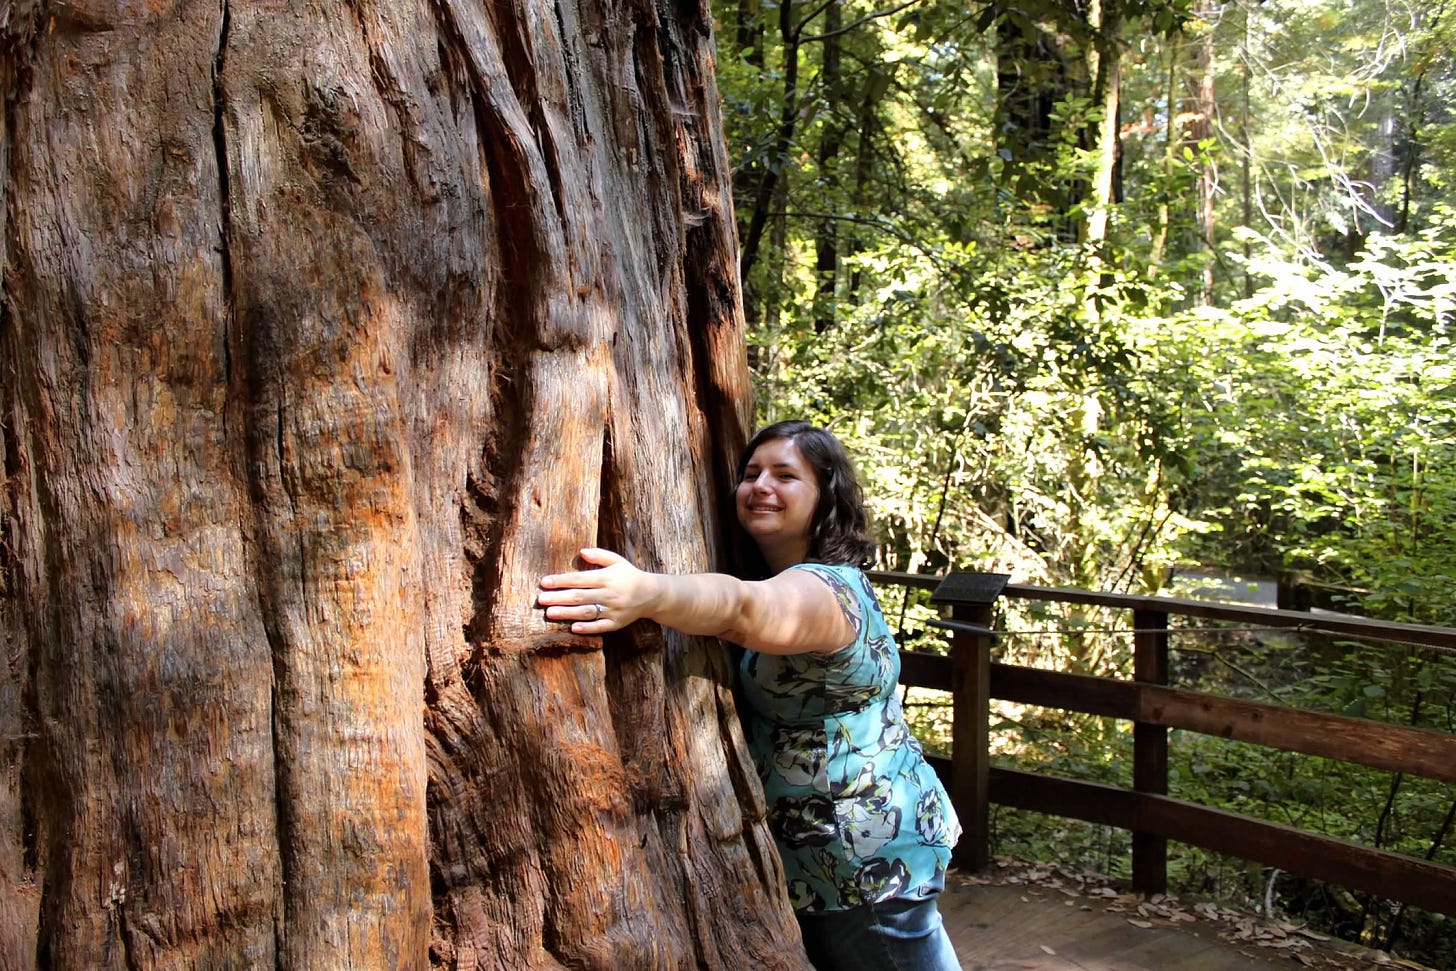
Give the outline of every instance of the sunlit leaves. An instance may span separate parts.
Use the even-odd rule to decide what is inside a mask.
[[[1362,608],[1396,618],[1456,623],[1450,552],[1456,545],[1456,414],[1450,394],[1452,310],[1448,286],[1456,261],[1451,242],[1430,234],[1412,239],[1379,239],[1345,269],[1261,265],[1271,285],[1226,312],[1186,315],[1159,329],[1158,355],[1185,361],[1190,370],[1180,432],[1211,474],[1186,486],[1187,502],[1222,522],[1222,532],[1205,550],[1267,573],[1300,568],[1366,593]]]

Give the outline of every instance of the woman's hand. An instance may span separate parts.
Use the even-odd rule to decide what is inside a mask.
[[[654,575],[638,569],[622,557],[606,549],[588,548],[580,551],[580,559],[598,568],[577,572],[546,576],[541,579],[537,603],[545,609],[545,616],[548,621],[569,622],[573,633],[597,635],[620,629],[645,616],[652,599]]]

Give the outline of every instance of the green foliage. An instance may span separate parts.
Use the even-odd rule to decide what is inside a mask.
[[[1346,267],[1288,264],[1264,255],[1248,261],[1251,271],[1269,282],[1261,291],[1223,311],[1203,309],[1156,322],[1150,329],[1150,355],[1167,363],[1178,423],[1169,425],[1179,449],[1197,463],[1173,500],[1209,523],[1188,549],[1197,558],[1214,557],[1236,569],[1272,573],[1298,569],[1352,589],[1352,606],[1386,618],[1456,625],[1456,582],[1449,555],[1456,538],[1456,374],[1450,361],[1456,309],[1456,235],[1439,225],[1410,238],[1374,236]]]
[[[856,457],[873,506],[882,567],[919,572],[956,567],[1012,572],[1018,580],[1099,589],[1157,592],[1177,567],[1205,567],[1258,576],[1294,574],[1329,594],[1332,605],[1390,619],[1456,625],[1456,379],[1451,362],[1456,290],[1456,12],[1446,0],[1390,4],[1373,0],[1151,0],[1105,8],[1099,23],[1065,0],[876,7],[858,0],[807,5],[742,2],[721,30],[719,73],[732,153],[760,420],[802,415],[833,427]],[[1284,821],[1423,854],[1449,804],[1441,789],[1191,736],[1178,737],[1173,768],[1181,794]],[[1189,681],[1250,697],[1453,731],[1451,659],[1327,643],[1307,652],[1268,636],[1256,645],[1196,641],[1187,652]],[[997,716],[998,756],[1096,780],[1120,780],[1128,760],[1125,726],[1008,709]],[[1057,633],[1005,639],[1006,659],[1090,673],[1126,673],[1128,640],[1117,619],[1071,605],[1017,604],[997,626]],[[1083,853],[1114,874],[1126,859],[1124,833],[999,811],[996,848],[1056,859]],[[1272,874],[1185,847],[1173,854],[1174,881],[1261,904]],[[930,648],[925,598],[886,595],[905,642]],[[945,710],[918,695],[908,709],[928,738],[945,733]],[[1284,877],[1272,881],[1291,906],[1302,888]],[[1098,68],[1112,63],[1120,85],[1099,84]],[[1091,188],[1112,177],[1110,206]]]

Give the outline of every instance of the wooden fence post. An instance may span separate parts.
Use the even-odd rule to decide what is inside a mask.
[[[990,651],[996,639],[990,628],[995,603],[1010,577],[1004,574],[952,572],[943,579],[931,595],[931,604],[950,607],[950,621],[932,621],[932,625],[950,630],[953,676],[952,771],[950,795],[964,830],[953,854],[953,864],[961,869],[982,870],[989,864],[989,752]]]
[[[1134,680],[1138,683],[1164,685],[1168,684],[1168,615],[1164,611],[1134,610]],[[1168,791],[1168,731],[1166,727],[1134,721],[1134,790],[1140,794],[1166,795]],[[1167,839],[1134,828],[1132,835],[1132,883],[1135,891],[1146,894],[1165,893],[1167,883]]]

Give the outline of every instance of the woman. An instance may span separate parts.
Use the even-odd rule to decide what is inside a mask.
[[[736,518],[761,557],[762,579],[744,580],[720,574],[667,575],[643,572],[605,549],[582,550],[581,557],[597,569],[542,578],[539,599],[548,620],[570,622],[575,633],[602,634],[645,618],[689,634],[718,636],[746,648],[739,670],[749,715],[750,743],[769,807],[769,821],[781,854],[808,955],[818,971],[905,969],[955,971],[960,968],[935,905],[959,826],[946,794],[904,722],[898,698],[899,654],[862,567],[872,552],[861,490],[848,457],[833,435],[806,422],[790,420],[763,428],[746,447],[736,490]]]

